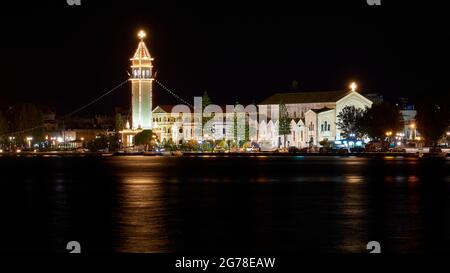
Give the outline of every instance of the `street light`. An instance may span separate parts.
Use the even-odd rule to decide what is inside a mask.
[[[356,91],[357,87],[357,84],[354,82],[353,81],[350,85],[351,92],[352,91]]]
[[[28,137],[25,139],[29,142],[28,143],[29,148],[31,148],[31,142],[33,139],[33,137]]]

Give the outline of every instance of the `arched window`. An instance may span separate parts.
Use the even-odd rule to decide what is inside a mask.
[[[322,124],[321,127],[321,131],[324,131],[324,124]]]
[[[330,127],[331,128],[329,123],[328,126],[328,131],[330,131]]]
[[[327,131],[328,126],[327,125],[327,121],[325,121],[324,124],[324,130]]]

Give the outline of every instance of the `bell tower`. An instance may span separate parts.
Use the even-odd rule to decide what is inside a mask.
[[[152,64],[153,58],[151,57],[147,48],[143,40],[146,36],[145,32],[141,30],[138,34],[140,41],[137,49],[131,61],[132,74],[130,79],[132,86],[132,124],[131,129],[135,130],[140,129],[152,129],[152,81],[153,83]]]

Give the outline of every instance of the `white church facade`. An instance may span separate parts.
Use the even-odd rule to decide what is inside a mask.
[[[278,134],[277,130],[278,126],[278,121],[273,122],[271,118],[273,116],[272,109],[278,112],[279,103],[284,102],[291,118],[291,134],[287,135],[286,141],[288,146],[305,147],[311,145],[318,146],[319,142],[325,139],[332,141],[342,139],[340,130],[336,125],[338,119],[337,117],[344,107],[349,106],[353,106],[363,109],[371,107],[372,102],[354,89],[347,91],[305,92],[287,93],[277,93],[263,101],[258,105],[259,111],[267,112],[268,121],[259,121],[258,141],[271,141],[272,145],[279,146],[282,142],[284,145],[284,136]]]

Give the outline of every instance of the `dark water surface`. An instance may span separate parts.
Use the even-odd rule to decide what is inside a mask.
[[[65,252],[66,243],[73,240],[81,242],[82,252],[172,252],[177,251],[209,253],[214,252],[345,252],[366,252],[365,245],[372,240],[380,241],[384,252],[433,252],[450,251],[446,246],[450,241],[450,159],[420,159],[396,157],[374,158],[340,157],[157,157],[0,157],[1,186],[0,190],[1,236],[0,251]]]

